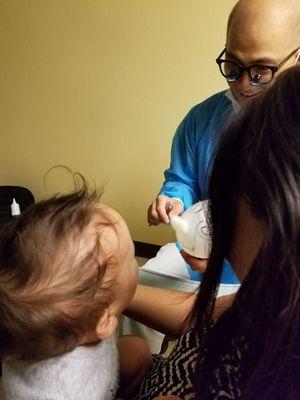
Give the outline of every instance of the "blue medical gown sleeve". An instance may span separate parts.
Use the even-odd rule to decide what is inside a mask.
[[[200,188],[198,187],[196,167],[197,169],[197,150],[195,147],[195,139],[191,128],[192,118],[186,117],[179,126],[173,139],[171,154],[171,163],[170,168],[165,171],[165,181],[162,189],[160,193],[166,194],[170,197],[176,197],[182,200],[186,208],[197,201],[200,197]]]
[[[165,181],[159,194],[164,194],[170,197],[175,197],[182,200],[186,209],[198,201],[206,197],[207,185],[207,181],[211,159],[214,151],[217,138],[232,111],[231,101],[225,96],[225,92],[221,92],[192,108],[179,126],[174,136],[172,146],[170,167],[165,172]]]

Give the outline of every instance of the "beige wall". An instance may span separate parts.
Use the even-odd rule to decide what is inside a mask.
[[[16,184],[28,186],[38,198],[45,196],[43,177],[48,168],[56,164],[65,164],[99,185],[106,183],[104,200],[121,212],[127,221],[134,239],[161,244],[172,239],[173,235],[168,227],[148,228],[146,221],[146,209],[151,199],[156,195],[163,179],[162,171],[168,166],[172,136],[178,124],[190,107],[227,86],[218,73],[214,60],[225,44],[226,19],[235,0],[0,0],[0,103],[1,139],[0,184]],[[50,175],[48,182],[49,191],[65,190],[70,185],[65,174],[61,171]]]

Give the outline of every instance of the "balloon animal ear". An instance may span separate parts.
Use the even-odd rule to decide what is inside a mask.
[[[117,317],[114,315],[110,314],[109,310],[107,309],[106,309],[99,319],[97,324],[96,327],[96,334],[99,339],[104,340],[110,337],[115,331],[117,327],[118,323]]]

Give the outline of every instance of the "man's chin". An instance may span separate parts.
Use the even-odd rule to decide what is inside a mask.
[[[237,100],[240,105],[246,104],[251,101],[259,97],[259,96],[262,92],[260,90],[259,92],[251,93],[241,93],[243,92],[234,93],[234,96],[236,100]]]

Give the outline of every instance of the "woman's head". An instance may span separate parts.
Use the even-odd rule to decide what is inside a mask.
[[[229,127],[221,140],[216,157],[211,179],[210,190],[212,221],[214,240],[214,250],[221,248],[224,257],[232,257],[233,250],[236,254],[239,246],[246,244],[240,242],[242,231],[252,227],[252,240],[255,236],[262,243],[260,257],[267,257],[263,262],[278,272],[285,262],[296,261],[298,256],[298,240],[300,236],[300,99],[299,95],[300,83],[300,67],[295,67],[286,72],[269,92],[260,99],[249,106],[240,118],[234,122]],[[283,267],[283,274],[288,273],[287,268]],[[250,247],[251,236],[246,243]],[[234,269],[239,269],[240,265],[233,265]],[[298,272],[297,267],[295,271],[295,278]],[[254,223],[256,227],[253,232]]]
[[[250,339],[257,333],[257,342],[263,346],[264,350],[262,354],[255,354],[255,345],[249,352],[252,360],[256,360],[250,373],[248,383],[266,374],[283,378],[283,369],[288,361],[289,353],[293,354],[299,336],[300,264],[300,73],[300,67],[295,67],[282,74],[268,91],[244,110],[243,114],[226,129],[218,147],[210,182],[211,217],[213,241],[211,255],[194,312],[200,325],[210,318],[216,290],[221,272],[223,259],[228,256],[232,261],[235,269],[240,272],[243,266],[236,264],[242,249],[249,249],[252,241],[253,251],[249,252],[247,268],[243,270],[240,276],[245,278],[232,309],[229,314],[238,319],[241,327],[249,333]],[[243,231],[252,232],[249,242]],[[286,355],[282,355],[281,346],[287,346]],[[254,386],[259,391],[262,387],[258,383]]]
[[[38,203],[27,209],[18,219],[7,225],[0,235],[0,305],[1,315],[0,332],[1,342],[0,351],[2,357],[28,359],[43,358],[65,352],[79,345],[105,338],[112,334],[116,326],[116,317],[126,305],[135,290],[137,279],[137,271],[132,242],[127,226],[120,215],[110,208],[99,203],[96,193],[91,194],[85,188],[69,195],[55,197]]]

